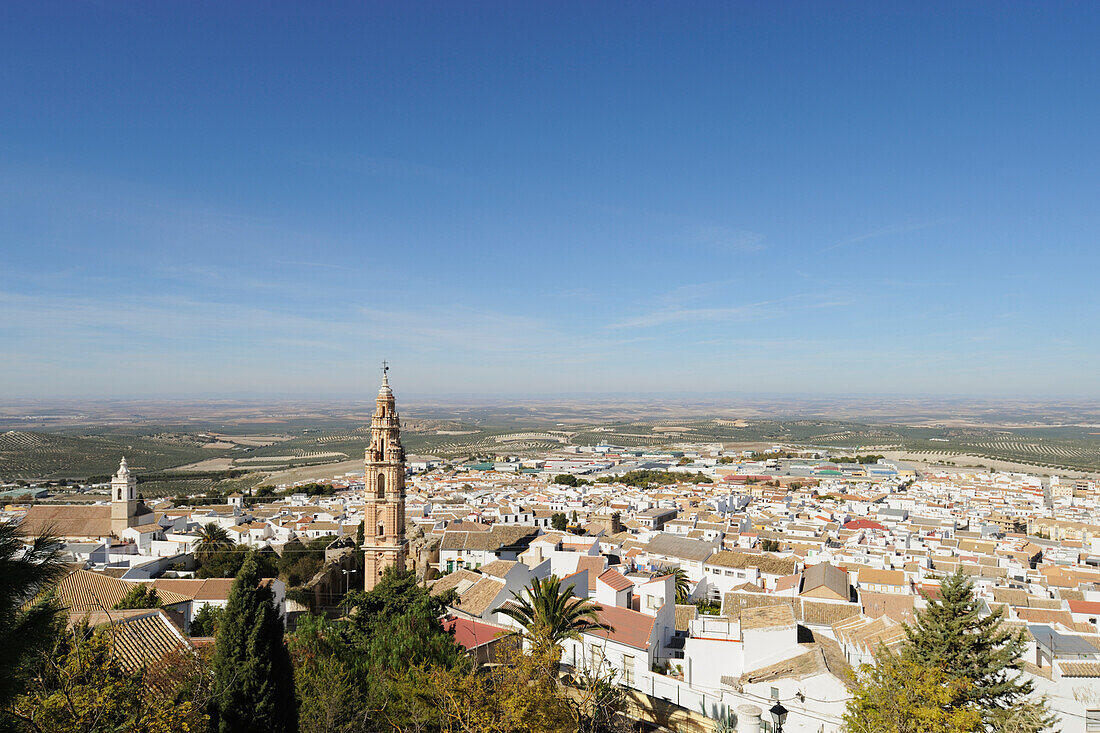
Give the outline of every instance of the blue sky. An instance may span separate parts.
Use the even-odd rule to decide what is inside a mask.
[[[746,392],[1100,396],[1100,135],[1100,5],[1093,3],[524,3],[41,2],[0,5],[0,396],[271,393],[359,394],[374,391],[381,358],[394,364],[394,386],[411,393]]]

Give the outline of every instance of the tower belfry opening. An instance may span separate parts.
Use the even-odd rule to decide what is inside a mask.
[[[137,486],[136,477],[130,472],[126,458],[122,457],[118,471],[111,479],[111,530],[117,537],[124,530],[137,524],[139,512],[142,508],[137,495]]]

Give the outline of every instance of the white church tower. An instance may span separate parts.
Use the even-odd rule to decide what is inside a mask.
[[[137,496],[136,479],[130,472],[125,457],[123,457],[117,473],[111,479],[111,524],[112,532],[117,536],[128,527],[134,526],[139,504]]]

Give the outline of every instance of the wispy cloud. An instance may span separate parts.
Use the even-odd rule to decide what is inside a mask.
[[[76,351],[90,356],[139,351],[144,357],[159,354],[190,353],[197,349],[207,358],[243,354],[267,360],[274,351],[290,363],[308,357],[340,358],[369,347],[453,359],[472,360],[499,359],[505,362],[543,365],[576,360],[582,353],[586,362],[610,358],[619,348],[645,339],[630,337],[617,339],[510,312],[474,309],[457,305],[447,308],[427,307],[419,309],[378,308],[350,305],[335,309],[263,306],[171,296],[123,295],[108,300],[93,296],[25,294],[0,291],[0,338],[11,348],[51,355]],[[272,371],[282,368],[273,362]]]
[[[867,232],[835,243],[822,248],[823,252],[830,251],[840,248],[863,244],[874,240],[887,239],[892,237],[927,229],[942,223],[941,220],[910,224],[895,225]]]
[[[317,167],[344,171],[355,175],[375,177],[389,181],[399,180],[445,184],[469,185],[480,182],[468,177],[457,175],[450,171],[437,167],[405,159],[364,155],[344,150],[337,155],[312,151],[301,151],[296,157],[304,163]]]
[[[699,227],[688,233],[687,241],[721,252],[736,253],[747,253],[760,251],[766,248],[765,236],[757,232],[735,229],[723,226],[708,225]]]
[[[795,294],[788,297],[764,300],[728,306],[698,307],[684,307],[675,303],[662,306],[647,313],[617,321],[607,325],[608,329],[650,328],[678,323],[748,322],[772,319],[786,315],[796,309],[824,308],[848,305],[849,301],[826,297],[819,294]]]
[[[734,277],[720,280],[712,280],[682,284],[654,297],[656,301],[666,306],[696,302],[702,299],[713,297],[719,297],[738,281]]]
[[[354,268],[345,265],[341,265],[330,263],[302,261],[276,261],[276,264],[294,267],[305,267],[322,268],[347,271],[354,271]]]

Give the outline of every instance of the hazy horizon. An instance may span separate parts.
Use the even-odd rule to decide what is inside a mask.
[[[688,398],[702,402],[740,399],[749,400],[806,401],[826,400],[855,401],[928,399],[964,402],[1008,404],[1023,402],[1053,403],[1066,400],[1080,400],[1084,403],[1100,403],[1100,397],[1077,394],[1035,394],[912,393],[769,392],[695,391],[610,392],[584,391],[562,392],[448,392],[406,391],[394,386],[405,402],[431,399],[436,400],[476,401],[582,399],[628,399],[647,400]],[[169,393],[17,395],[0,395],[0,406],[28,402],[46,402],[58,400],[76,400],[92,402],[162,401],[218,401],[315,400],[325,402],[354,401],[373,402],[377,389],[360,392],[252,392]]]

